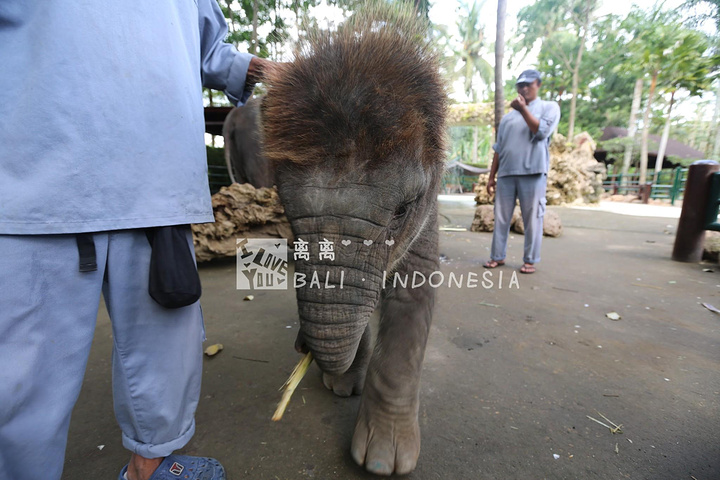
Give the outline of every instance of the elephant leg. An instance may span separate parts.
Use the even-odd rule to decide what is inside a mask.
[[[365,383],[366,375],[371,356],[372,346],[372,338],[370,324],[368,323],[363,334],[356,353],[355,358],[350,368],[344,373],[340,375],[331,375],[323,372],[323,382],[326,387],[340,397],[347,397],[356,394],[361,394]]]
[[[438,268],[437,244],[438,238],[436,221],[432,223],[413,246],[398,273],[403,277],[409,275],[408,287],[387,288],[383,291],[378,338],[368,370],[352,443],[351,452],[355,461],[371,472],[379,475],[404,474],[411,472],[415,468],[420,450],[420,436],[418,419],[419,405],[419,381],[432,315],[435,291],[428,284],[412,289],[411,284],[414,270],[422,273],[426,278]]]

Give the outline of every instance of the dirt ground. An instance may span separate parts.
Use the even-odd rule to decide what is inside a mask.
[[[720,480],[720,317],[700,305],[704,302],[720,307],[720,267],[670,261],[676,218],[630,216],[594,210],[556,208],[565,228],[562,237],[544,239],[542,260],[535,275],[512,275],[522,263],[522,235],[511,236],[507,266],[492,272],[492,288],[440,287],[423,371],[420,416],[422,448],[417,468],[408,479],[657,479]],[[294,290],[257,292],[252,302],[241,301],[248,292],[235,290],[235,260],[200,266],[208,343],[223,343],[224,350],[214,358],[205,358],[203,391],[197,414],[197,433],[182,453],[217,457],[225,466],[230,479],[375,479],[355,465],[348,452],[359,398],[341,399],[324,389],[315,364],[301,384],[281,422],[269,421],[280,395],[278,391],[299,358],[292,347],[298,328]],[[112,408],[110,366],[112,339],[107,313],[101,308],[84,386],[72,419],[63,480],[114,479],[130,455],[122,447]],[[491,233],[441,232],[442,273],[483,275],[482,262],[488,258]],[[470,227],[474,207],[467,202],[442,202],[441,224]],[[587,416],[608,423],[601,415],[623,428],[616,435]],[[605,316],[614,311],[622,317],[616,322]]]

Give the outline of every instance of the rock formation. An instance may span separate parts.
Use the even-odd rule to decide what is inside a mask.
[[[470,230],[474,232],[492,232],[494,229],[494,207],[491,205],[478,205],[476,209],[475,216]],[[560,218],[557,212],[548,209],[545,213],[543,224],[543,232],[544,236],[559,237],[562,233],[562,226]],[[519,207],[516,207],[511,221],[511,230],[520,234],[524,234],[524,226]]]
[[[196,257],[198,262],[208,261],[214,258],[236,256],[236,238],[253,238],[270,237],[285,238],[292,242],[292,234],[277,192],[274,188],[255,188],[249,184],[240,184],[236,183],[222,189],[211,198],[216,223],[196,224],[192,225]]]

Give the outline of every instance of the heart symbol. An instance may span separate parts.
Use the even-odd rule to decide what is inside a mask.
[[[385,244],[389,246],[391,246],[395,244],[395,243],[394,239],[389,239],[391,240],[385,240]]]
[[[276,245],[275,243],[275,248],[279,248],[281,244],[282,243],[277,243]]]
[[[374,242],[371,240],[365,240],[363,241],[364,245],[369,246]]]
[[[245,263],[243,264],[245,268],[248,268],[251,264],[252,263],[247,263],[245,264]]]
[[[342,240],[341,243],[345,246],[347,246],[351,244],[351,241],[349,240]]]

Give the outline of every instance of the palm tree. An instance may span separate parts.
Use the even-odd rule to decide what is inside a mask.
[[[506,0],[498,0],[495,49],[495,106],[494,110],[495,114],[494,119],[495,135],[497,135],[497,131],[504,112],[504,87],[502,77],[504,51],[505,47],[505,28]]]
[[[468,12],[457,24],[460,35],[461,44],[453,49],[455,58],[462,63],[462,68],[456,72],[456,76],[461,76],[464,80],[464,91],[473,102],[477,102],[477,91],[472,84],[477,74],[489,90],[493,76],[493,67],[481,55],[485,47],[484,26],[480,22],[480,10],[484,4],[484,0],[476,1],[470,6],[464,5]]]
[[[628,30],[634,34],[634,40],[630,43],[631,61],[642,68],[650,77],[650,86],[643,116],[642,124],[643,128],[642,135],[639,182],[642,189],[646,183],[648,159],[648,148],[650,124],[650,113],[660,74],[668,67],[668,55],[674,48],[680,39],[681,27],[674,12],[662,12],[659,6],[648,13],[636,10],[630,13],[627,20]]]
[[[467,13],[456,23],[459,31],[460,44],[449,44],[453,52],[451,74],[452,79],[462,78],[464,82],[464,91],[474,104],[478,102],[478,90],[473,85],[473,80],[479,77],[489,92],[494,76],[492,65],[481,56],[485,48],[484,27],[480,22],[480,12],[485,0],[476,1],[471,6],[464,4]],[[473,132],[473,154],[472,159],[473,163],[478,163],[478,129],[475,125]],[[458,64],[462,64],[460,68],[456,70]]]

